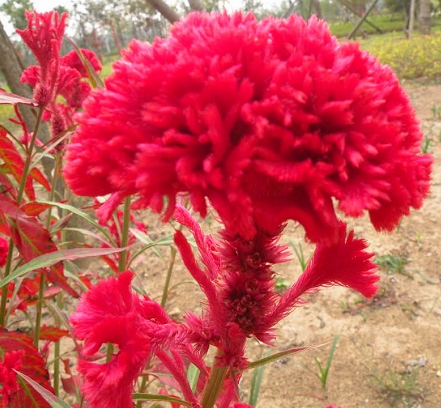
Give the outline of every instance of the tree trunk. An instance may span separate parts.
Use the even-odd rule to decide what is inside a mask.
[[[419,30],[421,34],[425,34],[426,35],[431,33],[431,4],[430,0],[421,0],[420,3],[420,10],[418,22],[419,24]]]
[[[321,19],[323,18],[323,15],[321,5],[319,0],[310,0],[312,4],[312,7],[315,11],[316,16]]]
[[[162,0],[147,0],[148,3],[153,7],[167,20],[172,24],[176,22],[180,19],[180,15],[176,12],[170,7]]]
[[[189,5],[191,10],[194,11],[204,11],[204,5],[202,1],[200,0],[188,0]]]

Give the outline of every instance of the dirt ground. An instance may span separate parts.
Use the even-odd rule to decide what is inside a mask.
[[[357,236],[367,239],[382,266],[380,288],[376,297],[368,300],[347,288],[328,288],[313,296],[305,306],[297,309],[278,326],[278,338],[271,353],[295,347],[326,343],[323,347],[281,359],[265,368],[257,408],[321,408],[331,404],[347,408],[370,407],[379,408],[392,406],[433,408],[441,406],[441,252],[438,247],[441,236],[441,167],[437,164],[441,159],[441,85],[413,82],[405,84],[420,119],[426,136],[430,141],[428,151],[435,156],[435,161],[431,194],[420,211],[416,211],[402,221],[398,229],[391,234],[377,233],[366,218],[357,219],[350,222]],[[173,276],[171,292],[167,302],[167,309],[178,320],[186,310],[199,311],[201,295],[187,271],[178,263]],[[164,264],[158,263],[140,273],[145,288],[157,294],[162,286]],[[314,358],[318,358],[325,367],[333,339],[336,334],[340,336],[324,390],[317,376],[319,372]],[[285,238],[295,244],[301,243],[306,256],[312,251],[303,241],[301,228],[290,223],[285,233]],[[299,262],[295,260],[280,269],[281,283],[292,283],[300,273]],[[248,355],[252,361],[268,353],[268,346],[251,342]],[[241,384],[244,401],[248,401],[251,377],[246,374]]]

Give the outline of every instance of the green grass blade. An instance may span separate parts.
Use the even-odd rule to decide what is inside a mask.
[[[330,352],[328,358],[325,369],[322,373],[321,380],[323,389],[324,388],[326,388],[327,380],[330,368],[331,368],[332,363],[336,349],[337,344],[339,339],[339,334],[335,335],[334,340],[331,346]]]
[[[254,406],[256,406],[258,399],[258,398],[260,391],[263,374],[265,369],[265,365],[262,365],[257,367],[254,371],[251,384],[250,394],[249,401],[249,405]]]

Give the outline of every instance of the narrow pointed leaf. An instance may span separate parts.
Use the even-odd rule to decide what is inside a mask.
[[[0,88],[0,104],[9,104],[13,105],[20,104],[24,104],[37,107],[39,105],[31,99],[14,94],[8,92],[3,89]]]
[[[127,247],[123,248],[80,248],[61,250],[45,254],[35,258],[29,262],[13,271],[11,274],[0,282],[0,287],[2,287],[18,277],[35,270],[53,265],[64,260],[72,260],[90,257],[101,256],[123,251],[127,249]]]
[[[43,325],[40,329],[40,340],[46,340],[54,342],[58,341],[63,337],[69,337],[70,335],[69,331],[57,327],[47,326]]]
[[[33,379],[22,372],[14,370],[17,374],[25,380],[28,384],[32,386],[35,391],[48,403],[51,408],[70,408],[70,406],[63,401],[58,397],[44,388],[38,383],[33,380]]]
[[[162,395],[152,394],[136,393],[131,395],[134,400],[137,400],[159,401],[168,402],[172,404],[175,403],[186,406],[186,407],[190,407],[193,406],[189,403],[185,401],[178,398],[170,397]]]
[[[99,231],[105,235],[109,242],[113,242],[106,228],[101,225],[95,220],[91,216],[75,207],[68,204],[50,201],[39,200],[38,202],[42,204],[46,204],[60,208],[68,211],[72,213],[77,215],[85,220],[98,229]]]
[[[252,369],[266,364],[271,363],[279,359],[288,355],[294,354],[308,350],[322,347],[329,343],[323,343],[323,344],[293,348],[280,352],[256,361],[254,362],[249,363],[245,370]]]
[[[94,69],[89,61],[84,55],[79,47],[70,39],[69,40],[70,42],[75,49],[87,72],[89,80],[93,88],[104,88],[104,85],[101,79]]]

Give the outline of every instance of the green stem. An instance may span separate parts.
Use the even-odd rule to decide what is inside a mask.
[[[170,259],[169,266],[167,272],[166,279],[163,290],[161,301],[161,306],[164,307],[166,302],[169,288],[171,279],[172,273],[176,259],[177,251],[172,245],[170,248]]]
[[[142,378],[141,383],[139,390],[139,393],[144,393],[146,389],[147,381],[147,377],[145,374]],[[136,408],[142,408],[142,401],[138,401],[136,404]]]
[[[60,341],[56,341],[54,345],[54,370],[53,374],[54,390],[56,396],[60,395],[59,394],[60,380]]]
[[[8,285],[4,285],[2,289],[1,301],[0,310],[0,326],[5,327],[7,322],[6,315],[6,307],[8,292]],[[11,237],[9,240],[9,246],[7,260],[5,267],[5,272],[3,278],[5,278],[10,274],[11,270],[12,261],[14,245]]]
[[[61,167],[61,157],[59,153],[55,156],[54,175],[51,181],[51,188],[49,197],[49,201],[54,201],[58,182],[59,180],[58,174]],[[52,213],[52,206],[49,206],[48,211],[48,213],[46,223],[46,227],[49,231],[50,225]]]
[[[54,345],[54,371],[53,375],[54,389],[55,395],[59,396],[60,384],[60,353],[61,349],[60,344],[60,339]],[[56,307],[61,309],[63,305],[63,301],[62,292],[57,296]],[[61,320],[58,314],[54,312],[54,318],[56,327],[61,328]]]
[[[121,234],[121,247],[127,247],[129,239],[130,215],[130,206],[131,200],[130,195],[124,199],[123,220],[123,224]],[[125,271],[127,267],[128,251],[127,249],[120,253],[118,268],[118,271],[121,272]]]
[[[209,378],[204,388],[201,399],[201,404],[203,408],[213,408],[224,383],[229,367],[227,366],[216,366],[216,358],[215,362],[210,372]],[[222,353],[219,349],[216,356],[218,356]]]
[[[40,276],[39,293],[38,295],[36,315],[36,321],[34,335],[34,344],[37,349],[38,347],[39,339],[40,335],[40,331],[42,316],[42,310],[44,297],[45,281],[45,273],[41,271]]]

